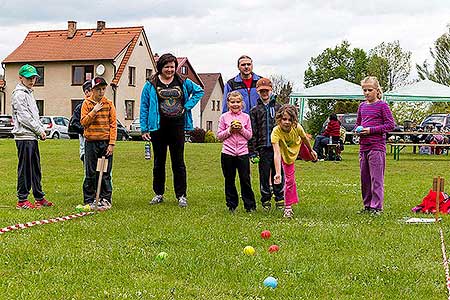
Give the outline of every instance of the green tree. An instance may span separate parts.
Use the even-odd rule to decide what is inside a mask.
[[[417,70],[420,78],[422,79],[426,78],[445,85],[450,86],[450,33],[445,33],[436,40],[434,44],[434,49],[430,49],[430,53],[432,58],[434,62],[432,66],[426,61],[421,65],[416,65]]]
[[[282,75],[278,75],[277,74],[269,76],[272,83],[273,89],[273,94],[277,95],[277,102],[284,104],[289,103],[289,97],[292,92],[293,87],[293,83],[287,79]]]
[[[306,88],[313,86],[335,79],[340,78],[358,84],[364,77],[367,73],[367,55],[364,50],[357,48],[351,49],[349,42],[345,41],[333,48],[328,48],[316,57],[310,59],[304,78],[304,84]],[[315,134],[319,133],[325,120],[335,108],[336,100],[326,100],[312,99],[307,101],[309,110],[306,116],[307,120],[307,126],[310,133]]]
[[[377,76],[384,91],[389,91],[395,88],[406,84],[411,70],[411,52],[402,49],[398,40],[390,43],[383,42],[371,50],[369,51],[368,74],[370,75]]]

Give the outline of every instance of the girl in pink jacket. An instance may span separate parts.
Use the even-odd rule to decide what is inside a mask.
[[[249,212],[256,210],[256,204],[254,194],[251,187],[250,172],[250,166],[247,142],[251,138],[252,134],[251,122],[249,116],[243,112],[243,99],[241,94],[237,91],[232,91],[227,96],[227,103],[228,111],[221,115],[217,137],[223,142],[221,157],[221,164],[223,173],[225,180],[225,188],[226,204],[230,212],[234,212],[238,205],[238,194],[235,183],[236,171],[238,171],[241,189],[241,194],[246,211]]]

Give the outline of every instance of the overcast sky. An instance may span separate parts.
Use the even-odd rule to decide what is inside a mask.
[[[358,47],[368,51],[380,43],[399,40],[402,48],[412,52],[413,69],[411,73],[416,74],[415,64],[430,58],[429,49],[438,37],[449,30],[447,26],[450,22],[450,0],[374,0],[370,1],[352,0],[317,0],[291,1],[287,0],[267,1],[194,0],[112,1],[67,1],[56,0],[44,1],[0,0],[0,60],[2,60],[21,43],[29,31],[66,29],[68,20],[78,21],[77,28],[96,28],[96,20],[105,20],[107,27],[136,26],[143,25],[154,53],[171,52],[178,56],[187,56],[197,73],[220,72],[226,81],[237,73],[236,60],[242,53],[253,57],[255,73],[265,76],[279,73],[294,82],[296,90],[303,87],[303,74],[311,57],[318,56],[326,47],[333,47],[345,40],[349,41],[352,47]]]

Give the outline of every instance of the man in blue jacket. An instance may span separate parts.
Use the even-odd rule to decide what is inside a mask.
[[[227,112],[227,96],[229,92],[234,91],[238,91],[242,94],[244,101],[244,107],[243,111],[248,114],[249,114],[251,108],[255,106],[259,97],[256,88],[256,83],[262,77],[253,73],[253,66],[252,59],[246,55],[242,55],[238,60],[237,64],[240,73],[235,77],[231,79],[225,84],[222,105],[222,113]]]

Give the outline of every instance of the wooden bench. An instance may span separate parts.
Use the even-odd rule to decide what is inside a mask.
[[[393,151],[394,155],[394,160],[399,160],[400,153],[404,148],[408,146],[415,147],[427,146],[432,147],[450,147],[450,144],[434,144],[406,143],[390,143],[386,144],[391,146],[391,154]],[[448,156],[448,151],[447,154]]]
[[[326,144],[326,149],[327,147],[326,153],[326,157],[327,155],[328,160],[331,160],[332,154],[330,156],[330,153],[333,153],[334,155],[334,161],[339,161],[340,159],[340,151],[338,150],[340,146],[340,145],[335,143],[329,144],[330,143]]]

